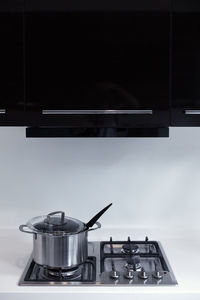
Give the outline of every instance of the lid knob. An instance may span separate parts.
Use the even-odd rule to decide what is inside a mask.
[[[61,211],[54,211],[56,212],[52,212],[47,215],[46,223],[47,222],[49,224],[55,225],[59,225],[57,223],[55,224],[53,222],[53,218],[51,217],[57,214],[61,214],[60,223],[60,225],[63,225],[65,220],[65,212]]]

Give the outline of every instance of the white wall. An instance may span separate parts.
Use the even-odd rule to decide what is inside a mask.
[[[107,214],[102,217],[103,226],[128,227],[149,227],[159,226],[164,227],[168,226],[184,228],[188,226],[200,228],[200,128],[176,128],[170,129],[170,138],[156,139],[135,138],[131,139],[25,139],[25,128],[0,128],[0,226],[16,226],[27,221],[30,217],[48,213],[55,210],[65,210],[69,215],[86,221],[107,204],[113,202],[113,206]]]

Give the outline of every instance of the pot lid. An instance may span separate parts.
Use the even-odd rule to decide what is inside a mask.
[[[57,211],[55,212],[49,213],[48,215],[36,217],[30,220],[27,224],[27,226],[35,232],[41,233],[51,233],[56,235],[65,234],[72,234],[80,232],[84,230],[85,228],[85,224],[79,220],[65,216],[65,213],[61,211]]]

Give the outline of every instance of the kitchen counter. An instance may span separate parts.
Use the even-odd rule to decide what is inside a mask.
[[[32,236],[30,235],[21,233],[17,228],[0,228],[0,300],[12,300],[36,299],[37,293],[37,299],[50,300],[56,299],[57,300],[70,298],[70,300],[82,298],[81,300],[87,299],[88,300],[93,299],[97,300],[103,297],[116,300],[121,299],[125,296],[127,300],[135,297],[139,300],[152,299],[156,300],[162,298],[163,300],[167,299],[188,300],[200,300],[200,232],[193,230],[177,230],[173,228],[170,230],[154,229],[148,230],[144,228],[136,229],[125,228],[121,229],[117,228],[106,228],[90,233],[89,240],[108,240],[112,234],[113,239],[125,239],[129,234],[131,238],[137,240],[144,239],[147,234],[150,240],[158,240],[161,242],[168,259],[178,282],[178,286],[143,286],[121,287],[117,286],[111,287],[90,287],[86,286],[76,287],[75,286],[69,287],[31,287],[33,286],[25,287],[18,286],[18,282],[32,251]]]

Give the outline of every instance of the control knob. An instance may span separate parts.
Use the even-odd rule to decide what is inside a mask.
[[[112,270],[110,274],[110,278],[115,279],[113,280],[117,280],[119,278],[120,274],[118,271],[114,270]]]
[[[139,277],[140,278],[146,280],[148,277],[148,275],[144,269],[143,267],[141,271],[138,275]]]
[[[124,277],[125,275],[125,278],[129,279],[133,279],[134,275],[134,273],[133,269],[127,269],[127,272],[126,270]]]
[[[163,278],[163,274],[159,271],[157,270],[153,273],[153,277],[157,279],[162,279]]]
[[[153,277],[156,279],[162,279],[163,277],[163,273],[159,271],[158,266],[158,264],[155,260],[155,272],[153,273]]]

